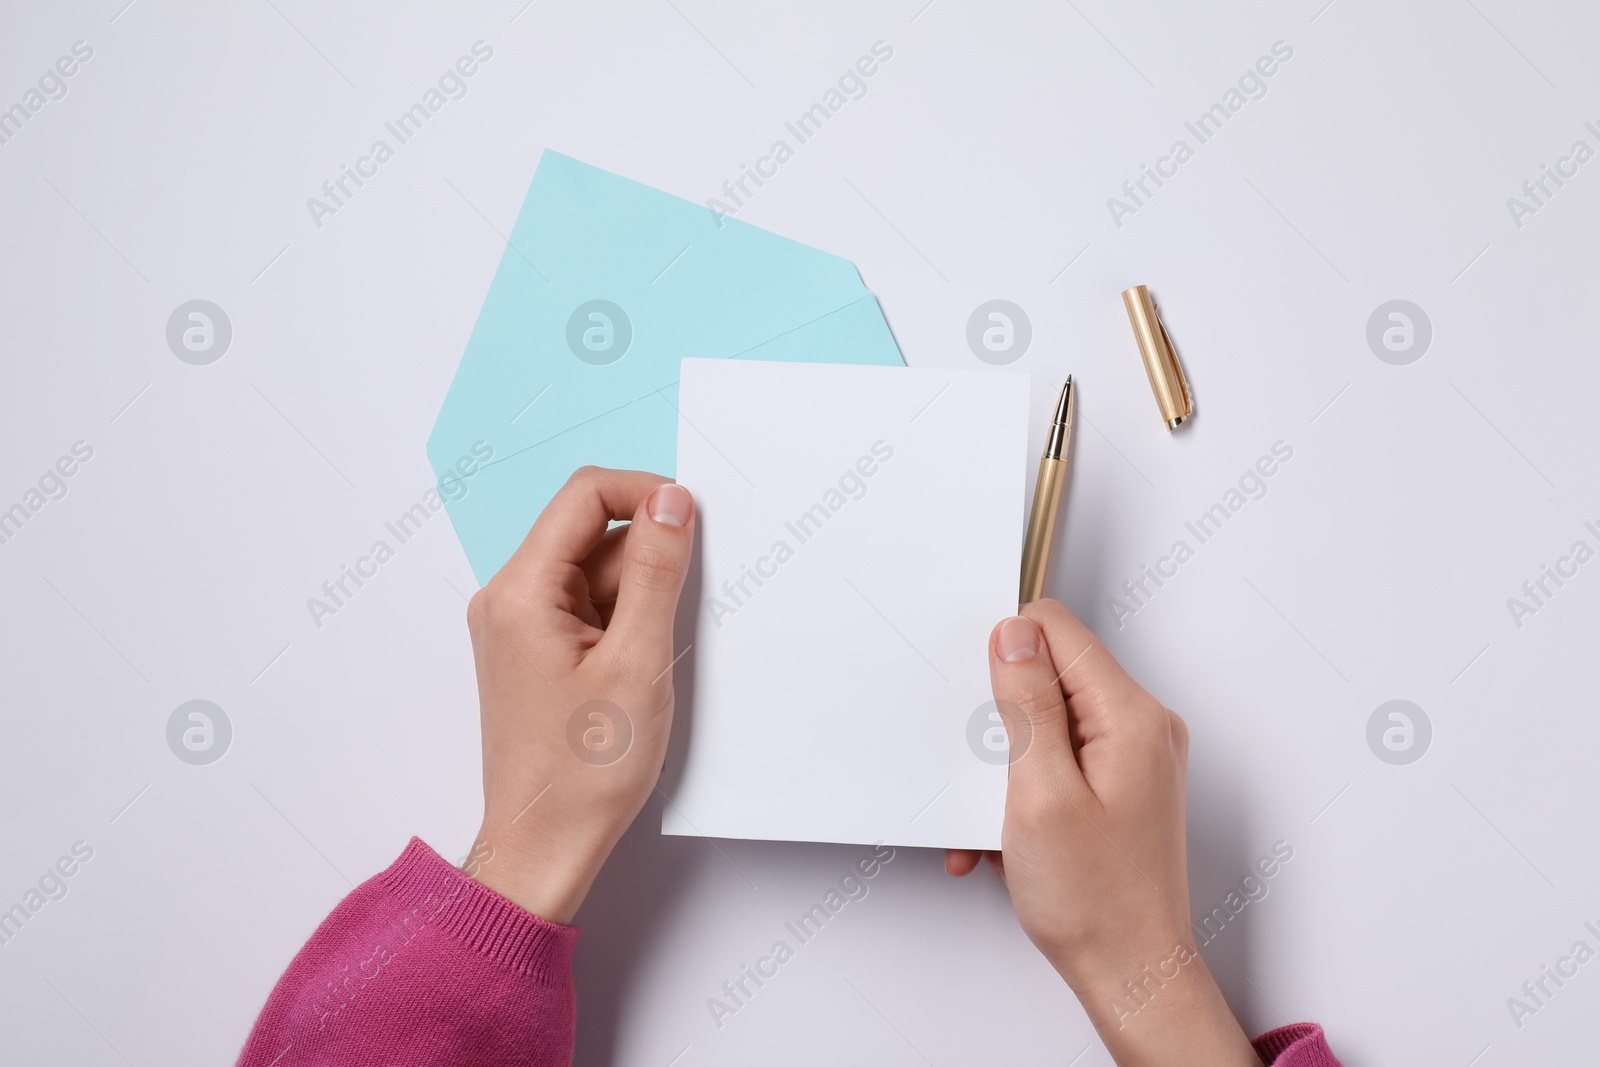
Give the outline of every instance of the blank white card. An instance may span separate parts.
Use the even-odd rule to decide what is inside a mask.
[[[681,372],[677,480],[695,494],[699,549],[682,600],[678,634],[690,646],[678,664],[673,753],[664,775],[663,833],[679,835],[985,849],[999,848],[1008,758],[990,690],[986,644],[993,625],[1016,610],[1028,450],[1028,377],[1010,372],[684,359]]]

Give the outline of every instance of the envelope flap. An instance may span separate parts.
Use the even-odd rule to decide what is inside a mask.
[[[676,379],[677,361],[686,355],[721,358],[745,354],[869,296],[850,262],[554,152],[544,153],[430,439],[429,453],[454,456],[491,430],[500,451],[511,451],[534,444]]]

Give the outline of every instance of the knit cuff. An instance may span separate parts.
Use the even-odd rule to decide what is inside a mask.
[[[1341,1067],[1327,1044],[1322,1027],[1313,1023],[1297,1023],[1270,1031],[1255,1039],[1252,1043],[1263,1063],[1273,1067]]]
[[[519,974],[548,985],[568,983],[580,928],[552,923],[534,915],[453,867],[418,837],[413,837],[398,859],[378,876],[378,881],[424,924],[437,926],[479,954]]]

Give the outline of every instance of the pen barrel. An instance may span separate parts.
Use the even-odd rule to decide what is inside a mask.
[[[1066,475],[1067,462],[1047,456],[1040,460],[1039,474],[1023,547],[1019,603],[1025,604],[1040,599],[1043,595],[1047,567],[1059,510],[1059,502]]]

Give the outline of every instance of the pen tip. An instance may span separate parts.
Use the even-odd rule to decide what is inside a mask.
[[[1075,409],[1074,384],[1072,376],[1068,375],[1060,393],[1053,421],[1059,424],[1065,424],[1069,422]]]

